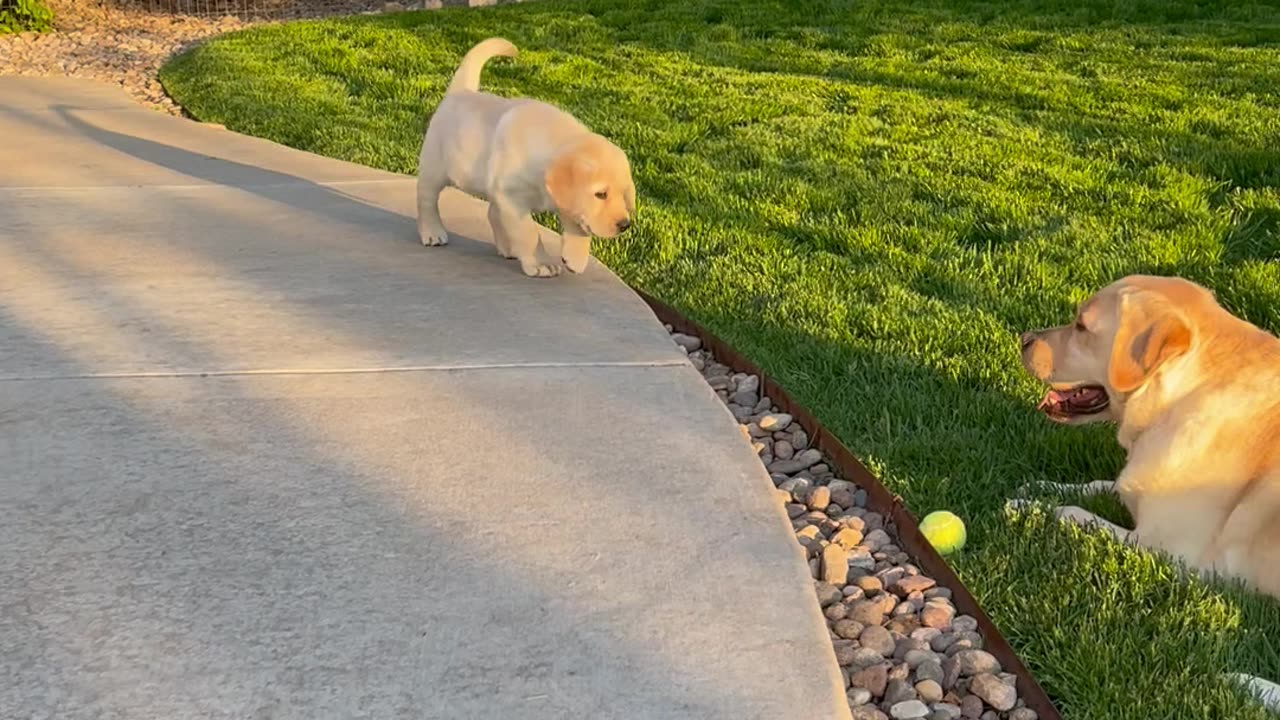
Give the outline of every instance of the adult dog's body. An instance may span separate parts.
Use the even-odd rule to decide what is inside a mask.
[[[1022,335],[1022,359],[1027,371],[1052,387],[1039,407],[1053,420],[1073,424],[1110,420],[1117,424],[1119,442],[1128,452],[1127,463],[1115,482],[1098,481],[1082,488],[1087,492],[1116,491],[1134,518],[1135,528],[1130,532],[1077,507],[1057,507],[1057,517],[1106,529],[1120,540],[1168,552],[1199,572],[1241,579],[1256,589],[1280,599],[1280,340],[1224,310],[1207,289],[1178,278],[1131,276],[1106,287],[1081,305],[1074,324]],[[1280,687],[1253,678],[1241,677],[1272,702],[1280,705]],[[1071,485],[1052,484],[1056,490],[1078,489]]]
[[[438,210],[438,196],[448,185],[490,201],[489,219],[500,256],[519,259],[523,271],[532,278],[559,275],[560,265],[538,261],[539,228],[529,215],[536,210],[558,211],[564,234],[543,244],[553,263],[557,260],[573,272],[581,272],[588,263],[591,235],[613,237],[628,229],[634,209],[634,188],[626,155],[610,141],[592,132],[567,113],[551,105],[526,98],[505,98],[478,91],[480,74],[485,62],[495,56],[516,56],[517,48],[499,37],[477,43],[464,57],[428,126],[420,155],[418,185],[418,227],[421,241],[428,246],[447,244],[448,236]]]

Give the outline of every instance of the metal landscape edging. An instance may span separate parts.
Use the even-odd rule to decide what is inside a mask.
[[[798,404],[775,382],[749,360],[702,327],[684,317],[672,307],[641,291],[636,291],[658,318],[679,332],[700,338],[704,348],[711,351],[718,361],[738,372],[757,375],[763,392],[783,411],[793,416],[810,436],[812,443],[844,477],[866,491],[869,507],[893,521],[902,548],[915,559],[922,570],[952,592],[952,601],[958,610],[976,619],[987,651],[997,658],[1005,669],[1016,676],[1019,696],[1043,720],[1063,720],[1056,707],[964,584],[919,530],[918,521],[905,506],[900,496],[890,492],[840,440],[824,428],[808,410]]]

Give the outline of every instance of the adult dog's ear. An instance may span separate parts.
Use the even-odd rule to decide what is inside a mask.
[[[569,149],[559,153],[546,168],[544,179],[546,189],[558,209],[573,208],[580,204],[575,198],[575,194],[589,179],[592,168],[592,162],[575,149]]]
[[[1148,291],[1135,291],[1122,294],[1117,305],[1119,320],[1109,363],[1108,374],[1109,385],[1118,393],[1127,393],[1137,389],[1164,363],[1185,353],[1192,343],[1192,330],[1186,319],[1164,299]]]

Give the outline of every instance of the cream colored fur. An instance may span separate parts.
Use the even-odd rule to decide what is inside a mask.
[[[589,261],[591,236],[614,237],[629,228],[634,210],[635,190],[626,153],[563,111],[546,103],[524,98],[505,98],[478,91],[481,68],[492,56],[516,56],[517,48],[499,37],[480,42],[466,54],[427,129],[420,154],[417,198],[419,237],[425,246],[445,245],[449,239],[438,210],[438,195],[449,186],[490,201],[489,219],[500,256],[518,259],[526,276],[548,277],[560,274],[561,267],[581,273]],[[546,241],[542,248],[548,258],[539,258],[540,232],[530,213],[536,211],[557,211],[563,231],[561,237]]]
[[[1116,482],[1099,481],[1083,487],[1052,483],[1044,489],[1118,493],[1135,520],[1134,530],[1125,530],[1076,506],[1054,508],[1059,518],[1105,530],[1121,541],[1166,552],[1202,574],[1240,579],[1258,591],[1280,598],[1280,340],[1224,310],[1208,290],[1180,278],[1129,276],[1106,288],[1083,303],[1073,324],[1023,335],[1023,362],[1029,372],[1059,392],[1092,385],[1105,389],[1110,405],[1090,415],[1057,418],[1070,424],[1109,420],[1117,425],[1118,440],[1129,456]],[[1280,687],[1254,678],[1235,676],[1273,707],[1280,710]]]

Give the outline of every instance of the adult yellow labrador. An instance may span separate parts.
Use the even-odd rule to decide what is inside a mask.
[[[1127,463],[1115,482],[1100,481],[1081,487],[1057,483],[1046,485],[1056,491],[1116,492],[1133,516],[1136,528],[1127,531],[1078,507],[1057,507],[1057,517],[1106,530],[1119,540],[1167,552],[1199,572],[1241,579],[1256,589],[1280,599],[1280,339],[1225,311],[1208,290],[1185,279],[1136,275],[1120,279],[1082,303],[1072,324],[1022,334],[1022,361],[1028,372],[1051,387],[1038,408],[1053,421],[1070,424],[1110,421],[1117,425],[1119,442],[1127,452]],[[1238,677],[1274,704],[1280,704],[1280,686],[1245,676]]]
[[[545,277],[557,276],[562,268],[581,273],[588,264],[591,236],[613,238],[629,228],[635,208],[635,189],[627,156],[621,149],[559,108],[529,98],[505,98],[478,90],[482,67],[492,56],[515,56],[518,50],[505,39],[491,38],[478,43],[463,58],[427,128],[420,153],[417,195],[419,236],[425,246],[445,245],[449,239],[438,209],[438,196],[448,185],[490,201],[488,216],[499,255],[518,260],[526,276]],[[532,211],[557,211],[563,231],[560,237],[547,238],[530,216]],[[540,240],[551,264],[537,257]]]

